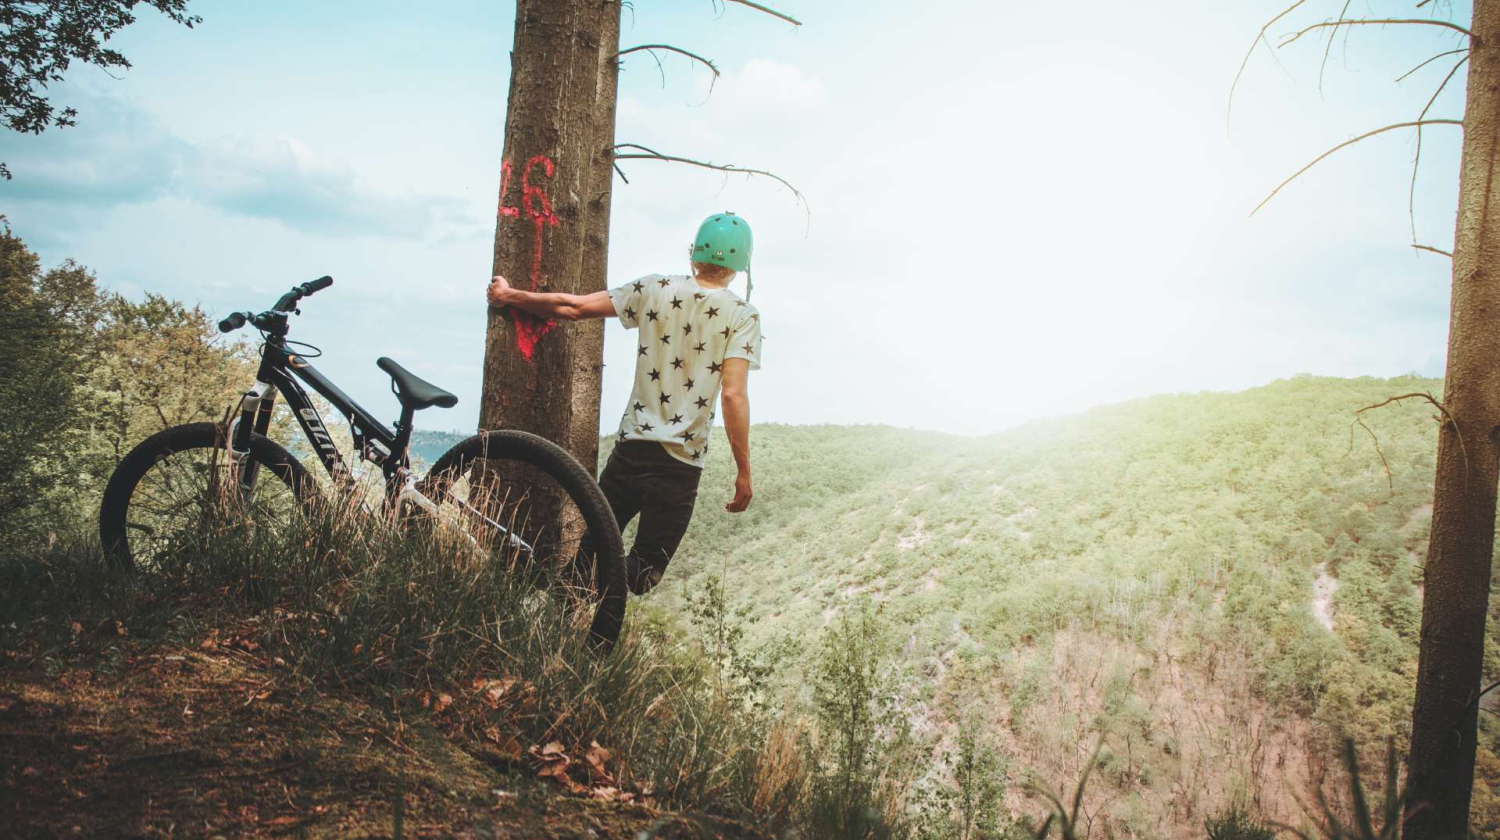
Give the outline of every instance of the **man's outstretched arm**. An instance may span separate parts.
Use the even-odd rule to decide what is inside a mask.
[[[503,276],[495,276],[487,290],[487,300],[491,306],[500,307],[513,306],[540,317],[572,321],[594,318],[614,317],[616,313],[608,292],[602,291],[583,296],[564,293],[535,293],[512,288]]]
[[[728,511],[737,513],[746,510],[749,506],[753,495],[752,490],[749,445],[749,404],[747,388],[749,361],[743,358],[726,358],[723,365],[721,401],[725,428],[737,467],[734,499],[725,507]]]

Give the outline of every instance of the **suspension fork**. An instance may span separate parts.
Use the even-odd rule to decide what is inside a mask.
[[[269,430],[274,409],[275,387],[258,377],[256,383],[242,398],[239,417],[231,422],[228,434],[229,444],[227,451],[231,473],[236,477],[243,492],[247,494],[253,491],[258,480],[259,464],[249,456],[252,434],[265,436]]]
[[[241,488],[247,495],[254,490],[258,480],[259,464],[249,457],[252,435],[268,436],[275,406],[276,388],[271,384],[275,370],[271,358],[273,347],[269,344],[263,348],[254,384],[245,394],[241,401],[240,416],[230,425],[228,454],[231,472],[237,477]]]

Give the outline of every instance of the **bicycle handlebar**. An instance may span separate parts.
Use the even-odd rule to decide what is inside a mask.
[[[248,322],[260,328],[268,324],[273,313],[295,312],[297,301],[333,285],[333,278],[327,275],[295,286],[280,298],[272,309],[259,315],[248,312],[235,312],[219,322],[218,326],[221,333],[229,333],[242,327]],[[282,318],[282,335],[285,331],[285,322]]]
[[[303,284],[299,287],[302,291],[304,295],[310,295],[327,288],[333,286],[333,278],[326,275],[315,280]]]
[[[247,321],[247,314],[242,312],[235,312],[219,322],[218,327],[221,333],[228,333],[243,327]]]

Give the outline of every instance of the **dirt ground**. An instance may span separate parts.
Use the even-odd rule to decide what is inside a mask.
[[[529,757],[505,757],[479,743],[465,746],[426,723],[405,723],[367,703],[290,689],[255,658],[232,651],[157,649],[57,669],[0,662],[0,839],[45,838],[471,838],[475,840],[760,838],[753,828],[717,818],[664,812],[644,804],[607,801],[565,792],[555,781],[538,777]]]

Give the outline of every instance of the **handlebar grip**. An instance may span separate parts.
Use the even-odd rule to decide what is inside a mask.
[[[334,284],[332,276],[324,276],[301,285],[301,289],[304,295],[310,295],[327,288]]]
[[[221,333],[228,333],[243,327],[247,321],[245,314],[241,312],[235,312],[226,318],[220,321],[218,326]]]

